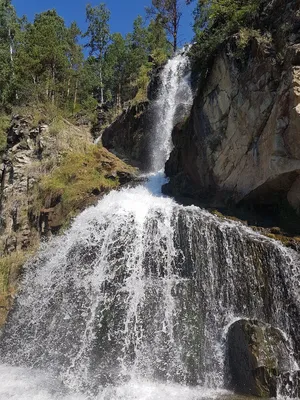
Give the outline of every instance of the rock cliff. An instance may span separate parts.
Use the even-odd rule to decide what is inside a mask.
[[[202,75],[190,118],[184,123],[176,126],[173,133],[174,149],[166,166],[166,173],[171,179],[165,190],[173,195],[188,196],[208,201],[211,205],[220,206],[249,200],[251,203],[268,204],[285,199],[298,211],[300,210],[300,28],[299,1],[272,0],[264,7],[259,24],[261,38],[250,37],[247,45],[242,52],[238,49],[239,34],[223,44],[206,76]]]

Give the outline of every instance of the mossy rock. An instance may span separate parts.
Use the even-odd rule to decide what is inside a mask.
[[[276,397],[277,385],[277,377],[281,371],[289,370],[290,366],[290,350],[287,342],[284,336],[280,330],[267,324],[254,320],[239,320],[231,325],[228,332],[227,341],[226,363],[227,367],[227,381],[229,389],[241,394],[267,398]]]

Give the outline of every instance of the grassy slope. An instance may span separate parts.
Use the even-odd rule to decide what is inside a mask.
[[[134,175],[136,170],[133,167],[129,166],[115,156],[103,147],[89,144],[83,151],[69,152],[64,156],[60,165],[53,170],[52,173],[46,176],[41,180],[40,187],[40,198],[45,208],[52,207],[59,203],[62,210],[62,218],[64,223],[81,210],[90,202],[91,198],[107,192],[112,189],[117,188],[120,184],[118,177],[120,173]]]

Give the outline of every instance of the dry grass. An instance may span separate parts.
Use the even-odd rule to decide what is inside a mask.
[[[17,289],[19,278],[21,274],[22,268],[25,263],[29,257],[34,253],[30,252],[18,251],[20,252],[15,252],[1,258],[0,259],[0,327],[4,324],[9,310],[11,308]]]

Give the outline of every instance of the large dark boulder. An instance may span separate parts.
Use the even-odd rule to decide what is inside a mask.
[[[277,378],[280,373],[290,370],[290,353],[289,344],[281,331],[267,324],[254,320],[239,320],[231,325],[228,332],[227,341],[226,366],[227,364],[227,384],[229,389],[241,394],[250,395],[261,397],[276,397],[277,387]]]

